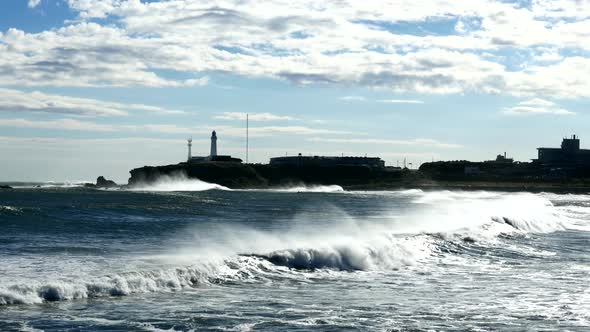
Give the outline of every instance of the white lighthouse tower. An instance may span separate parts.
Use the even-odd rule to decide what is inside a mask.
[[[212,133],[211,140],[210,157],[214,157],[217,156],[217,138],[216,133],[214,130]]]
[[[192,150],[192,137],[187,139],[188,145],[187,143],[188,147],[188,157],[187,161],[190,162],[192,155],[191,148]]]

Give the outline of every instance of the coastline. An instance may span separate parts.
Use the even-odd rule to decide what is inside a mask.
[[[338,185],[347,190],[398,190],[403,189],[438,190],[461,190],[470,191],[479,190],[513,192],[528,192],[537,193],[542,192],[578,194],[585,193],[590,193],[590,181],[577,179],[564,180],[514,179],[495,179],[491,180],[467,177],[439,180],[428,174],[418,170],[359,167],[301,167],[279,166],[264,164],[251,164],[210,162],[192,164],[182,163],[163,166],[145,166],[131,170],[128,186],[155,183],[164,179],[184,178],[195,179],[228,187],[234,189],[265,189],[289,186],[312,185]]]

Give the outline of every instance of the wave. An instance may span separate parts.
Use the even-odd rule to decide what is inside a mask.
[[[351,216],[336,208],[323,207],[318,215],[303,214],[294,217],[290,228],[274,231],[262,231],[235,225],[216,225],[204,234],[201,229],[193,229],[196,237],[201,235],[201,247],[195,244],[157,259],[170,266],[146,271],[134,271],[101,277],[81,277],[74,280],[42,281],[29,281],[9,286],[0,286],[0,305],[31,304],[54,301],[113,296],[123,296],[138,293],[179,291],[209,283],[257,282],[289,278],[301,280],[301,273],[318,273],[338,271],[377,271],[396,270],[411,266],[428,268],[446,257],[456,258],[460,255],[493,255],[495,247],[522,256],[552,255],[548,252],[541,253],[527,246],[510,241],[510,236],[552,232],[569,226],[569,218],[546,198],[532,194],[509,194],[478,192],[412,192],[405,193],[415,208],[396,212],[395,216],[381,215],[378,222]],[[325,219],[318,222],[318,216]]]
[[[86,184],[94,183],[91,181],[74,180],[76,181],[68,181],[58,182],[54,181],[40,182],[20,182],[6,183],[16,189],[42,189],[65,188],[77,188],[84,187],[85,183]]]
[[[344,192],[344,190],[341,186],[337,185],[301,185],[299,186],[288,187],[282,188],[278,188],[272,189],[269,191],[282,192],[304,192],[323,193]]]
[[[325,245],[313,248],[302,248],[278,250],[266,254],[253,256],[268,260],[272,264],[298,270],[333,269],[343,271],[366,271],[380,269],[396,269],[414,264],[427,257],[432,253],[429,247],[429,240],[427,236],[418,236],[406,238],[396,238],[392,236],[384,236],[379,239],[375,238],[371,242],[357,241],[351,239],[345,243],[339,243],[331,245]]]
[[[229,188],[218,184],[205,182],[198,179],[190,179],[184,174],[176,174],[178,175],[168,176],[164,175],[159,177],[157,181],[147,184],[137,184],[127,188],[125,190],[136,191],[151,191],[162,192],[185,191],[196,191],[219,190],[232,190]]]
[[[206,270],[193,267],[147,272],[134,272],[99,278],[86,281],[56,281],[45,283],[41,283],[33,281],[25,284],[21,284],[0,288],[0,305],[23,304],[36,304],[46,302],[112,296],[123,296],[135,293],[141,293],[178,290],[189,287],[194,287],[200,283],[206,282],[205,274]]]
[[[289,270],[273,269],[272,263],[252,257],[240,256],[235,256],[219,261],[210,261],[195,265],[162,269],[150,271],[137,271],[101,277],[82,277],[66,280],[56,280],[45,282],[33,281],[7,286],[0,286],[0,305],[37,304],[49,302],[108,297],[118,297],[144,293],[171,292],[194,288],[207,284],[220,284],[241,281],[258,281],[275,277],[279,274],[288,274]]]

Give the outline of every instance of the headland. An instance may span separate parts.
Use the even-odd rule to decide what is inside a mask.
[[[211,154],[206,157],[192,157],[191,152],[192,140],[188,141],[189,154],[186,162],[163,166],[145,166],[131,170],[128,185],[133,186],[154,183],[164,177],[184,176],[236,189],[284,187],[302,185],[339,185],[348,190],[431,189],[480,190],[546,192],[575,193],[590,192],[590,150],[580,149],[579,140],[576,136],[563,139],[561,148],[538,148],[538,158],[528,162],[517,162],[503,154],[498,155],[495,160],[476,162],[463,160],[453,161],[441,161],[425,163],[417,169],[387,166],[380,157],[356,157],[306,156],[300,155],[271,158],[268,164],[243,163],[241,159],[217,154],[217,135],[213,131],[211,139]]]

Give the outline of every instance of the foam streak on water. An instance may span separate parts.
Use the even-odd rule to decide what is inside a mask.
[[[286,188],[279,190],[232,191],[218,185],[174,177],[146,186],[114,191],[20,189],[0,193],[0,241],[4,244],[0,249],[0,330],[63,330],[66,326],[79,330],[299,330],[303,329],[416,330],[584,330],[590,326],[590,291],[587,280],[590,275],[590,196],[516,193],[434,191],[348,192],[334,186]]]

